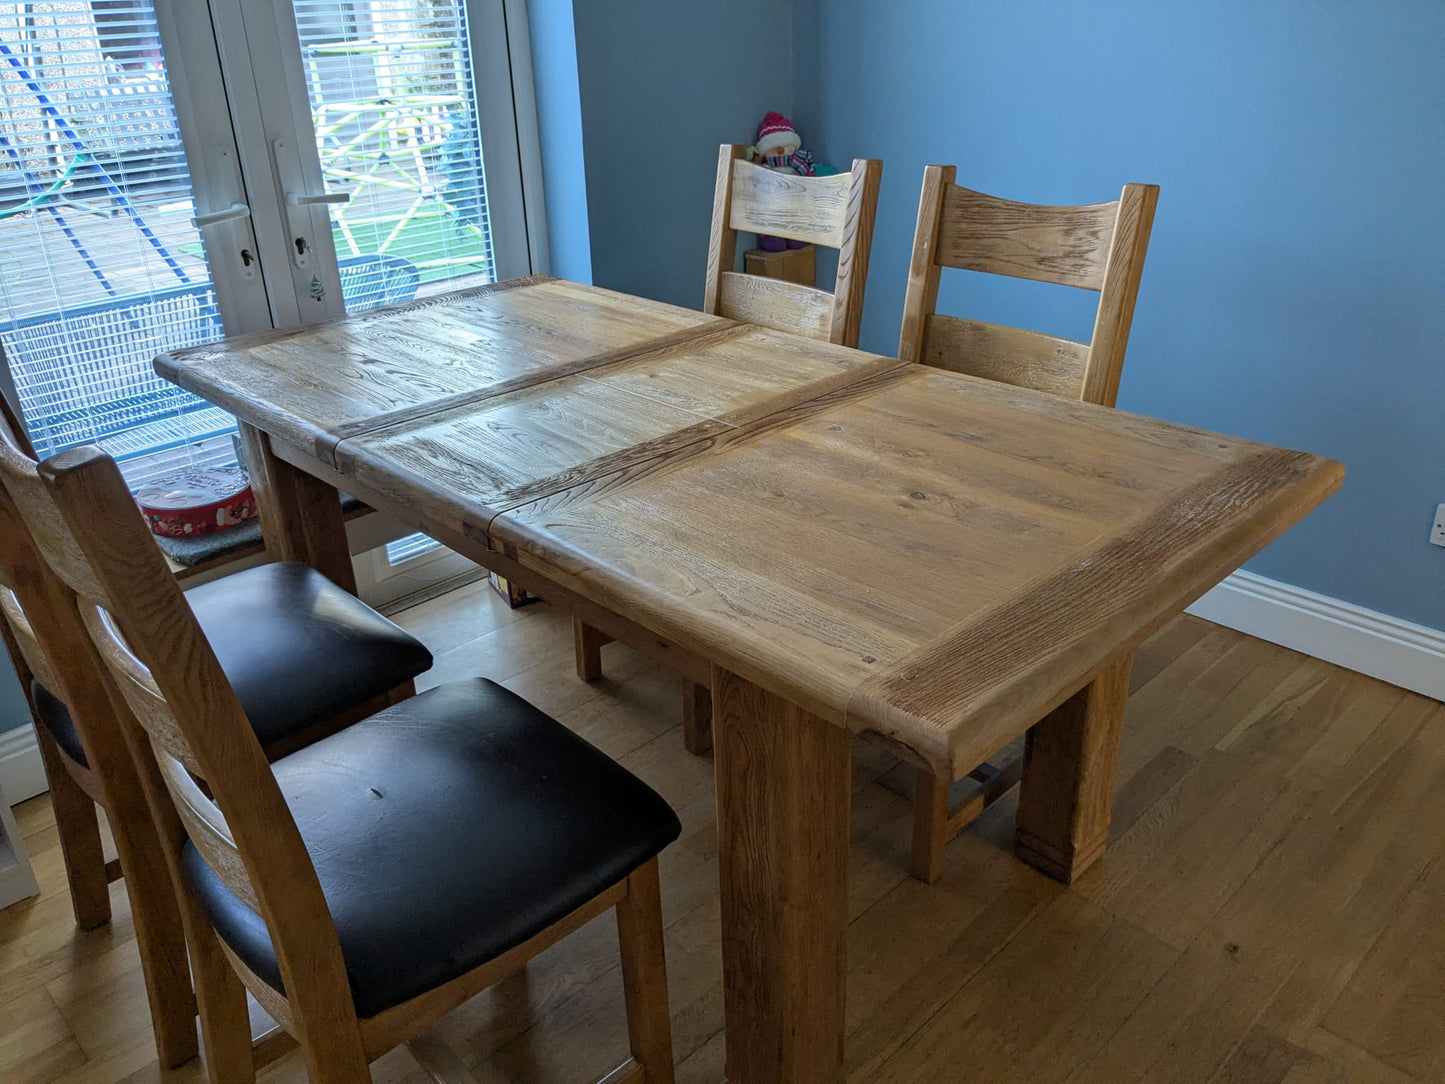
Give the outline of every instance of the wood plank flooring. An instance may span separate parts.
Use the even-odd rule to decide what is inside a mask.
[[[1305,1082],[1445,1080],[1445,705],[1186,616],[1142,646],[1135,665],[1110,853],[1070,891],[1016,862],[1008,853],[1015,798],[1004,799],[948,848],[946,876],[930,889],[907,877],[909,804],[879,781],[895,764],[870,746],[855,744],[847,1063],[852,1081],[1130,1081]],[[722,1080],[721,978],[711,762],[683,751],[677,678],[616,644],[604,648],[605,680],[586,686],[573,677],[569,619],[544,604],[511,611],[482,583],[408,610],[400,618],[437,652],[437,667],[420,684],[485,673],[534,701],[653,784],[681,814],[684,836],[661,858],[677,1079],[687,1082]],[[199,1065],[162,1075],[156,1067],[124,888],[112,885],[116,916],[110,927],[79,934],[72,923],[50,807],[43,797],[16,809],[44,894],[0,913],[0,1081],[201,1081]],[[526,972],[458,1009],[433,1031],[482,1081],[588,1081],[619,1059],[626,1045],[614,925],[601,919],[538,958]],[[424,1081],[408,1053],[397,1050],[372,1066],[378,1082]],[[305,1079],[295,1054],[262,1075],[267,1082]]]

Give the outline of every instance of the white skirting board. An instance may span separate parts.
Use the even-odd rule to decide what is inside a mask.
[[[1445,702],[1445,631],[1432,629],[1240,569],[1188,608],[1191,614]],[[12,804],[46,791],[46,781],[32,727],[27,726],[0,733],[0,789]]]
[[[0,787],[0,910],[21,900],[39,895],[39,887],[29,860],[23,841],[20,837],[4,791]]]
[[[1188,613],[1445,702],[1445,630],[1437,630],[1240,569],[1188,608]]]
[[[0,733],[0,789],[8,803],[15,804],[46,791],[48,786],[33,727],[29,724]]]

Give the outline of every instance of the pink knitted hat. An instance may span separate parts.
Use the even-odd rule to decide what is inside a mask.
[[[770,149],[775,146],[789,146],[790,151],[801,147],[801,140],[790,121],[782,114],[776,111],[767,113],[759,126],[755,145],[761,150]]]

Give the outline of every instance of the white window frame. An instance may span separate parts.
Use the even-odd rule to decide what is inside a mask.
[[[197,218],[253,199],[263,204],[271,196],[265,192],[249,193],[241,168],[240,134],[251,129],[244,114],[233,120],[214,33],[205,6],[182,0],[155,0],[155,14],[169,83],[190,178]],[[277,326],[258,259],[249,273],[239,254],[244,250],[259,254],[257,231],[265,224],[251,215],[200,228],[225,333],[231,336]]]

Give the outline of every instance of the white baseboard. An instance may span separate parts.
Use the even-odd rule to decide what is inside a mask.
[[[26,725],[0,733],[0,793],[7,804],[13,805],[47,791],[48,785],[33,726]]]
[[[1240,569],[1188,608],[1188,613],[1436,699],[1445,700],[1445,631],[1430,628]]]

